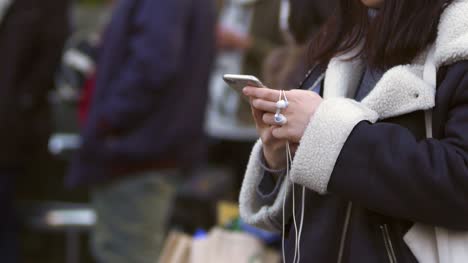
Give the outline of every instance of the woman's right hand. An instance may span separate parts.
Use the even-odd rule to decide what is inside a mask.
[[[252,104],[252,98],[250,98],[252,114],[255,121],[257,132],[258,132],[262,141],[263,147],[263,152],[265,159],[266,163],[270,169],[278,170],[286,168],[286,141],[275,138],[272,133],[274,126],[267,125],[263,121],[263,116],[266,112],[255,108]],[[295,151],[297,147],[296,145],[291,145],[291,151]]]

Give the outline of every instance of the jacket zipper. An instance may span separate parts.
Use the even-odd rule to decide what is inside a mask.
[[[338,255],[338,259],[337,262],[340,263],[343,261],[343,257],[346,239],[347,239],[347,235],[351,217],[352,212],[353,204],[352,202],[349,202],[347,206],[347,211],[345,220],[342,232],[342,234],[340,242],[340,247]]]
[[[382,234],[386,250],[388,258],[390,263],[398,263],[394,249],[390,236],[387,223],[382,225],[380,225],[380,227]]]

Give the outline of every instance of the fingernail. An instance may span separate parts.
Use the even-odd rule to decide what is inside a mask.
[[[256,107],[257,103],[256,101],[258,100],[254,99],[252,101],[252,106],[255,107]]]

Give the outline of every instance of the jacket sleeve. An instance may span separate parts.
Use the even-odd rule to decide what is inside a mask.
[[[184,36],[187,21],[188,1],[182,0],[165,0],[161,1],[147,0],[142,0],[138,7],[132,20],[131,34],[128,45],[129,51],[128,57],[117,71],[114,79],[110,82],[113,92],[105,101],[101,113],[101,119],[111,130],[125,130],[136,125],[147,118],[156,106],[161,93],[170,88],[169,84],[174,78],[183,76],[175,76],[178,68],[182,60],[183,46],[188,40]]]
[[[263,153],[260,139],[255,145],[252,151],[244,178],[239,199],[240,207],[240,214],[243,220],[247,223],[266,230],[274,232],[281,232],[282,228],[283,210],[283,202],[286,197],[286,206],[284,211],[291,211],[290,205],[291,185],[289,181],[283,176],[271,192],[270,194],[265,194],[261,189],[260,185],[264,179],[265,171],[260,163]],[[286,221],[290,218],[291,214],[287,213],[285,216]]]
[[[351,134],[339,137],[339,141],[344,139],[345,143],[339,146],[339,155],[329,163],[325,163],[326,174],[311,165],[304,165],[311,168],[310,178],[303,179],[304,173],[295,174],[296,180],[301,179],[310,188],[320,193],[330,193],[342,196],[377,212],[390,216],[428,224],[463,230],[468,230],[468,75],[465,70],[462,74],[451,72],[449,70],[439,89],[448,88],[443,85],[453,85],[453,79],[456,79],[456,88],[448,108],[447,120],[439,120],[445,123],[441,138],[417,141],[413,134],[400,125],[381,123],[373,124],[365,121],[357,122],[356,118]],[[310,140],[317,144],[316,140],[330,140],[333,133],[322,133]],[[329,130],[339,129],[343,123],[337,117]],[[346,115],[343,111],[336,110],[331,116]],[[315,159],[328,158],[319,153]]]

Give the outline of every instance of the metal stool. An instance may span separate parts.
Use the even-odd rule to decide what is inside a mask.
[[[23,218],[25,218],[26,224],[33,229],[46,232],[57,232],[64,233],[66,238],[66,263],[80,263],[80,234],[89,232],[96,222],[96,216],[94,210],[85,204],[79,204],[55,202],[41,202],[27,205],[28,209],[24,209]]]

